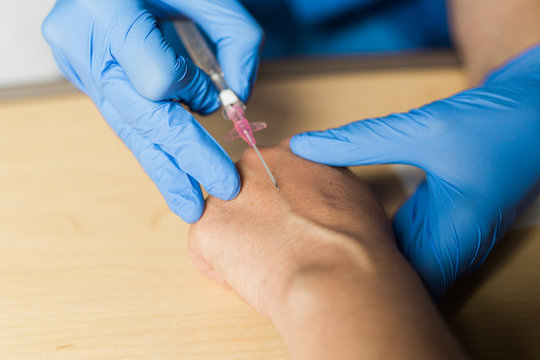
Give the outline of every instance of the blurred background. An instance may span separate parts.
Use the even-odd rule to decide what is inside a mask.
[[[295,57],[364,54],[377,54],[450,47],[445,0],[336,0],[329,2],[316,2],[304,0],[243,0],[245,5],[261,24],[266,32],[266,43],[263,53],[263,59],[273,59],[289,56]],[[41,23],[53,6],[55,0],[20,0],[0,2],[0,44],[2,44],[2,55],[0,59],[0,91],[6,94],[8,89],[58,82],[63,78],[55,65],[52,54],[41,34]]]
[[[0,59],[0,88],[16,87],[51,82],[61,80],[62,76],[56,67],[52,54],[47,44],[41,35],[41,23],[54,4],[54,0],[19,0],[15,1],[0,1],[0,43],[2,47]]]

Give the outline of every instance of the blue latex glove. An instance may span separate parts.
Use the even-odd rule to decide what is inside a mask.
[[[186,15],[200,25],[216,46],[218,58],[230,87],[245,100],[248,96],[257,71],[262,34],[260,27],[236,0],[175,0],[151,1],[129,0],[58,0],[42,27],[44,36],[51,46],[57,62],[64,75],[82,91],[91,97],[111,127],[130,149],[164,196],[171,210],[188,222],[196,222],[200,217],[205,206],[199,183],[211,194],[225,200],[234,198],[240,190],[240,179],[234,164],[223,149],[193,117],[178,104],[168,100],[175,99],[187,104],[194,111],[206,114],[217,109],[219,104],[216,90],[207,76],[188,59],[178,55],[165,38],[155,16],[170,18]]]
[[[400,249],[420,274],[435,297],[440,298],[457,278],[481,265],[497,241],[509,228],[516,217],[534,198],[540,187],[540,46],[523,54],[489,76],[483,85],[406,113],[352,123],[339,128],[321,132],[310,132],[294,136],[289,145],[295,154],[314,161],[337,166],[395,163],[414,165],[426,171],[426,179],[398,212],[394,220],[394,227]]]

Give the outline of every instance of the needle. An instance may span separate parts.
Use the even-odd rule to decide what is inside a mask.
[[[228,86],[221,68],[213,52],[195,24],[187,18],[183,18],[175,23],[175,27],[182,40],[185,47],[194,63],[209,75],[215,86],[219,91],[219,98],[224,111],[224,117],[234,123],[235,132],[249,145],[253,147],[273,183],[278,191],[280,190],[275,179],[261,155],[256,145],[253,135],[253,129],[244,114],[245,105],[232,90]]]
[[[270,178],[273,183],[278,191],[280,191],[279,187],[275,179],[267,165],[255,144],[252,144],[252,146],[262,163]]]

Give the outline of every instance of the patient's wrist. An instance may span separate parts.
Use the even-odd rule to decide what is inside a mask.
[[[288,264],[288,270],[282,272],[275,288],[268,290],[272,293],[261,294],[266,298],[260,302],[264,307],[263,311],[273,322],[279,322],[281,317],[290,318],[290,312],[297,308],[304,308],[297,301],[309,301],[312,305],[329,300],[324,295],[324,286],[342,284],[347,287],[352,284],[362,286],[356,281],[361,277],[365,279],[373,279],[382,277],[382,273],[389,271],[389,268],[395,268],[398,262],[401,266],[405,262],[396,247],[393,238],[389,237],[377,239],[356,239],[346,235],[331,232],[317,239],[299,239],[298,241],[303,248]],[[354,275],[355,280],[351,281]]]
[[[328,250],[328,255],[311,262],[305,262],[290,277],[280,298],[276,298],[267,314],[287,343],[296,359],[325,359],[392,358],[415,359],[422,358],[459,359],[463,358],[462,352],[444,325],[419,278],[389,238],[372,241],[355,241],[356,247],[340,246]]]
[[[336,359],[361,358],[361,354],[355,352],[353,348],[347,347],[355,341],[353,337],[358,332],[354,330],[357,324],[357,319],[354,314],[369,310],[361,307],[362,303],[355,301],[363,295],[363,286],[368,291],[372,291],[372,286],[366,286],[366,279],[373,279],[368,281],[376,281],[372,275],[377,270],[365,259],[345,259],[326,262],[303,267],[291,278],[283,299],[276,305],[270,318],[284,338],[296,359]]]

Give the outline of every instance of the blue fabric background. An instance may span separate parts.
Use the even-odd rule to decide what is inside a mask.
[[[368,53],[415,50],[427,48],[446,48],[451,46],[445,0],[440,0],[243,0],[246,6],[266,31],[266,44],[263,53],[264,57],[276,57],[288,55],[314,55]]]

